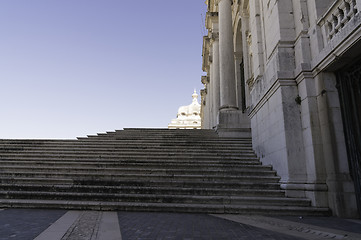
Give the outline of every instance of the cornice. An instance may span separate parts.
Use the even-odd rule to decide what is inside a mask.
[[[267,93],[263,94],[262,98],[258,100],[257,104],[252,108],[249,114],[250,118],[254,117],[254,116],[263,106],[274,94],[280,87],[287,86],[297,86],[297,82],[293,76],[293,72],[277,72],[276,76],[275,77],[276,79],[266,92]]]

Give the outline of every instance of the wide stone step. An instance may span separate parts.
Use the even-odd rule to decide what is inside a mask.
[[[101,159],[114,158],[151,158],[183,158],[206,159],[221,159],[219,158],[228,159],[234,159],[251,158],[256,159],[255,155],[250,153],[250,154],[245,153],[239,154],[203,154],[197,153],[167,152],[162,153],[158,152],[134,151],[134,152],[107,153],[91,154],[87,153],[83,153],[47,152],[27,153],[23,154],[19,153],[4,153],[0,154],[0,159],[19,158],[49,158],[63,158],[84,159],[84,158],[88,159],[93,158],[101,160]]]
[[[176,194],[178,195],[166,194],[135,194],[113,193],[87,193],[65,192],[37,191],[0,191],[0,199],[20,199],[65,200],[104,201],[121,202],[132,202],[155,203],[170,203],[193,204],[236,204],[261,205],[302,206],[310,206],[310,201],[306,199],[296,199],[281,197],[277,197],[270,189],[268,193],[261,197],[251,196],[212,196],[190,195],[184,195]]]
[[[152,131],[146,130],[142,131],[138,130],[127,129],[125,130],[116,130],[115,132],[99,133],[95,135],[87,135],[88,138],[108,138],[125,137],[129,136],[134,137],[184,137],[192,137],[213,138],[218,138],[217,132],[213,131],[207,131],[209,132],[201,131],[180,131],[162,130],[158,130]]]
[[[162,129],[136,128],[125,128],[122,130],[116,130],[111,132],[107,132],[107,134],[114,134],[118,135],[131,134],[152,135],[152,134],[156,135],[163,134],[171,134],[175,135],[179,134],[195,136],[196,135],[208,136],[207,137],[213,136],[217,137],[218,135],[214,130],[208,129],[198,129],[194,130],[184,129]]]
[[[10,184],[14,185],[19,184],[33,184],[52,185],[56,184],[63,185],[71,185],[74,183],[73,179],[67,178],[53,178],[33,177],[19,177],[11,176],[5,177],[7,176],[1,176],[0,179],[0,184]]]
[[[172,138],[166,139],[162,138],[156,139],[158,138],[141,138],[139,139],[96,139],[88,140],[90,139],[76,140],[11,140],[0,140],[0,146],[62,146],[69,146],[73,145],[86,146],[98,146],[125,145],[149,145],[182,146],[182,145],[198,147],[201,146],[219,146],[226,147],[227,145],[231,147],[248,146],[252,144],[252,140],[241,140],[219,139],[206,139],[202,138],[198,139],[182,138]]]
[[[187,186],[172,186],[170,183],[169,186],[157,186],[158,183],[148,186],[138,186],[131,182],[116,186],[112,185],[108,186],[104,185],[77,185],[71,184],[65,185],[55,184],[49,185],[39,184],[17,184],[1,183],[0,186],[2,190],[13,191],[56,191],[61,192],[94,193],[117,193],[160,194],[170,194],[175,195],[179,194],[184,195],[184,194],[205,195],[213,195],[217,196],[221,195],[234,196],[240,195],[241,196],[247,196],[266,195],[270,193],[285,193],[280,188],[278,184],[251,184],[253,183],[224,187],[226,186],[218,186],[208,187],[202,186],[202,183],[186,187]]]
[[[133,147],[117,147],[99,148],[77,147],[56,147],[40,147],[36,148],[32,147],[18,148],[14,148],[0,149],[0,154],[9,154],[13,153],[24,154],[30,154],[42,152],[51,153],[77,153],[82,154],[86,153],[91,154],[105,154],[103,153],[112,154],[119,154],[139,152],[140,151],[148,153],[165,153],[163,152],[172,153],[195,154],[201,155],[199,154],[211,155],[209,154],[226,155],[231,155],[240,154],[238,155],[247,154],[253,154],[254,156],[254,151],[250,148],[221,149],[213,148],[206,148],[168,147],[143,147],[135,146]]]
[[[0,140],[0,145],[30,146],[38,146],[42,145],[47,146],[52,146],[56,145],[61,146],[68,146],[72,144],[81,145],[107,145],[115,144],[117,145],[122,144],[126,144],[135,145],[133,144],[144,145],[160,144],[169,145],[180,145],[184,144],[192,146],[210,146],[223,145],[236,146],[249,145],[253,142],[251,140],[247,140],[217,139],[195,139],[183,138],[173,139],[175,138],[164,139],[148,138],[132,139],[127,139],[95,139],[91,140],[87,139],[79,140]]]
[[[175,145],[149,144],[145,145],[135,144],[103,144],[102,146],[98,145],[82,145],[78,144],[66,145],[55,145],[45,146],[41,145],[37,146],[30,146],[18,145],[10,144],[6,145],[2,144],[4,145],[0,145],[0,152],[17,151],[41,150],[60,151],[73,151],[77,150],[84,151],[122,151],[128,149],[141,149],[164,150],[172,150],[180,151],[178,150],[191,151],[211,151],[228,152],[253,151],[251,145],[227,146],[218,145],[198,146],[190,146],[189,144]]]
[[[73,168],[77,167],[102,168],[127,167],[154,168],[166,168],[177,169],[181,168],[198,169],[228,169],[251,168],[261,169],[264,168],[270,168],[270,166],[263,165],[258,161],[243,160],[241,161],[229,161],[225,162],[219,161],[202,161],[201,163],[193,161],[184,161],[170,160],[166,161],[162,160],[148,160],[120,161],[116,160],[108,161],[110,160],[98,161],[79,161],[59,159],[51,160],[23,160],[13,159],[11,160],[1,160],[1,163],[4,168],[12,166],[36,167],[41,166],[53,166],[64,167],[64,166]]]
[[[13,157],[11,158],[1,159],[0,162],[5,165],[9,164],[10,165],[28,164],[43,165],[55,165],[59,164],[59,166],[64,164],[69,165],[76,165],[78,164],[84,166],[88,165],[91,166],[105,167],[120,166],[140,166],[147,165],[154,166],[158,165],[165,166],[169,165],[172,166],[184,166],[201,167],[207,166],[214,167],[218,166],[223,167],[233,166],[254,165],[263,165],[256,159],[247,159],[249,158],[238,160],[212,159],[211,160],[205,159],[200,159],[202,160],[192,158],[174,159],[160,159],[156,158],[152,159],[142,158],[133,158],[121,159],[117,158],[109,159],[101,159],[99,162],[99,159],[84,159],[80,160],[71,158],[38,158],[27,158]]]
[[[280,186],[277,180],[272,182],[255,180],[255,181],[242,182],[238,181],[223,181],[221,180],[217,181],[187,180],[183,179],[179,180],[148,180],[146,181],[138,179],[120,179],[116,180],[108,179],[81,179],[61,178],[29,177],[19,177],[14,176],[10,177],[0,177],[0,183],[5,184],[25,186],[30,185],[38,185],[43,186],[45,185],[54,186],[52,185],[70,187],[74,186],[91,187],[95,186],[112,187],[159,187],[194,188],[205,188],[228,189],[266,189],[274,189],[279,190]]]
[[[138,146],[126,147],[109,147],[109,146],[102,148],[90,147],[86,147],[78,146],[74,147],[67,146],[69,147],[48,147],[42,146],[40,147],[28,147],[0,149],[0,155],[7,154],[21,153],[22,154],[50,153],[69,153],[82,154],[86,153],[91,154],[134,154],[138,153],[138,155],[147,154],[173,155],[177,154],[196,155],[200,156],[223,155],[250,155],[255,156],[254,151],[250,148],[236,147],[232,149],[219,148],[215,147],[201,147],[197,148],[179,147],[168,147],[156,146],[142,147]]]
[[[218,134],[214,132],[184,132],[164,131],[148,131],[144,132],[140,131],[122,130],[116,130],[115,132],[111,132],[92,134],[86,136],[90,138],[95,137],[101,138],[112,137],[134,136],[164,136],[179,137],[177,136],[186,137],[193,137],[214,138],[219,138]]]
[[[152,175],[156,174],[165,175],[178,175],[182,174],[185,175],[192,175],[199,174],[197,175],[218,176],[236,175],[241,176],[276,176],[276,172],[269,167],[261,166],[258,168],[253,168],[251,165],[249,168],[245,167],[237,169],[234,168],[230,169],[189,169],[185,168],[183,169],[161,168],[137,167],[139,168],[123,167],[116,168],[114,167],[102,168],[96,167],[92,168],[76,167],[71,168],[67,167],[51,166],[33,166],[29,167],[23,166],[2,166],[1,173],[3,175],[10,173],[11,174],[16,174],[20,173],[25,174],[37,172],[38,173],[49,173],[47,174],[55,173],[59,174],[64,173],[71,173],[94,174],[94,173],[101,174],[111,174],[115,176],[123,174],[137,174]]]
[[[105,211],[109,210],[116,211],[143,211],[166,212],[179,212],[202,213],[219,213],[249,214],[270,215],[288,215],[305,216],[309,215],[314,216],[327,216],[331,214],[328,208],[305,207],[289,206],[245,205],[243,204],[239,205],[217,204],[186,204],[164,203],[150,203],[128,202],[110,202],[88,201],[49,200],[37,200],[15,199],[0,199],[0,207],[3,208],[9,207],[18,208],[41,208],[64,209],[71,209],[94,210]]]
[[[189,131],[188,129],[180,130],[182,129],[174,129],[176,130],[168,129],[140,129],[130,128],[126,128],[122,130],[117,130],[110,132],[102,133],[98,133],[98,135],[105,135],[103,134],[112,135],[125,135],[129,134],[134,135],[148,135],[146,136],[153,135],[177,135],[198,136],[214,137],[218,137],[218,134],[213,130],[207,130],[203,129],[193,130]]]
[[[33,155],[25,154],[0,154],[0,160],[12,160],[10,159],[19,160],[50,160],[62,160],[93,161],[100,161],[98,162],[114,160],[115,161],[150,161],[154,160],[157,161],[161,160],[168,161],[176,161],[180,162],[184,161],[203,162],[214,161],[219,162],[223,162],[246,161],[259,160],[254,156],[220,156],[216,155],[206,156],[180,155],[175,155],[171,154],[167,155],[135,155],[137,154],[129,155],[96,155],[92,154],[88,155],[79,155],[73,154],[63,155],[41,154],[31,154]]]
[[[143,181],[156,180],[170,181],[174,180],[191,181],[189,180],[214,181],[227,181],[234,182],[238,181],[249,182],[278,182],[280,178],[271,174],[270,176],[249,175],[239,176],[241,175],[218,174],[211,175],[193,174],[195,175],[187,174],[170,174],[166,173],[160,174],[144,174],[126,173],[116,174],[98,173],[100,172],[92,173],[87,173],[86,175],[83,173],[66,172],[62,173],[56,172],[42,172],[34,171],[24,172],[17,171],[19,172],[2,172],[1,175],[3,177],[12,177],[47,178],[66,178],[76,180],[99,180],[112,181],[123,180],[142,179]]]
[[[170,166],[168,167],[177,166],[187,166],[191,165],[194,169],[195,167],[214,166],[225,166],[223,167],[232,166],[255,165],[263,165],[256,159],[251,159],[247,158],[243,159],[220,159],[222,158],[214,159],[195,159],[191,157],[189,158],[150,158],[146,157],[140,158],[134,158],[130,157],[124,158],[83,158],[79,159],[66,157],[60,158],[54,157],[50,158],[46,158],[18,157],[8,157],[4,159],[0,159],[0,164],[18,165],[24,163],[33,163],[37,165],[45,164],[53,165],[60,164],[59,166],[64,164],[73,165],[77,165],[78,163],[81,165],[93,165],[102,167],[123,166],[155,165]]]
[[[128,134],[130,135],[120,135],[109,137],[104,137],[93,135],[92,137],[91,135],[87,137],[78,137],[77,140],[82,141],[90,141],[88,142],[95,141],[125,141],[129,140],[134,141],[148,141],[152,140],[157,141],[167,141],[171,142],[182,141],[189,141],[198,142],[202,140],[204,140],[208,142],[225,142],[223,143],[230,142],[228,143],[235,142],[251,142],[250,138],[239,139],[225,138],[214,137],[194,136],[160,136],[156,135],[152,136],[138,135],[134,135]]]
[[[115,149],[111,150],[103,149],[105,150],[93,149],[50,149],[45,148],[41,149],[30,149],[14,151],[14,150],[0,152],[0,154],[5,156],[11,154],[20,154],[25,155],[45,154],[60,155],[71,154],[75,154],[84,155],[82,154],[91,155],[130,155],[134,154],[141,155],[149,154],[156,155],[188,155],[197,156],[201,155],[206,156],[214,155],[231,156],[238,156],[236,155],[245,156],[254,156],[254,152],[251,150],[235,151],[223,150],[225,151],[217,150],[209,150],[204,149],[200,150],[194,149],[195,150],[189,149],[190,150],[182,149],[173,149],[171,152],[167,149],[159,149],[155,148],[151,149],[139,148],[135,148]]]

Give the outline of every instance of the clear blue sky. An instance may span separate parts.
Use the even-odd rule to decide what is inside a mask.
[[[130,127],[166,127],[170,120],[175,117],[179,106],[191,104],[193,89],[201,90],[202,37],[204,33],[204,18],[206,7],[204,0],[140,0],[134,1],[104,0],[4,0],[0,2],[0,123],[0,138],[70,138]]]

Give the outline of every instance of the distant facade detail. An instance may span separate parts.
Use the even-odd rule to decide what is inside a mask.
[[[201,106],[198,101],[198,95],[195,90],[192,96],[193,100],[191,104],[187,106],[181,106],[178,110],[177,118],[172,120],[170,124],[168,126],[169,129],[200,129],[201,127],[201,119],[200,112]]]
[[[202,128],[215,129],[221,137],[252,137],[253,148],[263,164],[271,164],[281,178],[281,185],[288,197],[303,197],[311,199],[314,206],[329,207],[334,215],[344,217],[356,217],[361,212],[361,0],[207,0],[208,9],[205,23],[209,34],[203,38],[203,70],[207,74],[201,78],[205,87],[201,92],[201,106]]]

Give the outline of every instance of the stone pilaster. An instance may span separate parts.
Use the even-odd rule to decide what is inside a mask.
[[[212,73],[212,82],[213,80],[212,89],[212,93],[213,99],[212,98],[213,113],[214,111],[213,117],[212,115],[214,125],[211,127],[216,127],[217,121],[217,116],[220,106],[220,82],[219,61],[219,36],[218,32],[213,32],[211,36],[212,52],[213,50],[212,56],[213,54]]]
[[[209,129],[211,128],[210,119],[211,114],[210,111],[210,100],[208,92],[209,90],[209,85],[210,81],[209,80],[209,76],[202,76],[201,80],[204,85],[205,88],[203,89],[201,93],[202,99],[201,107],[202,117],[202,128],[205,129]]]

